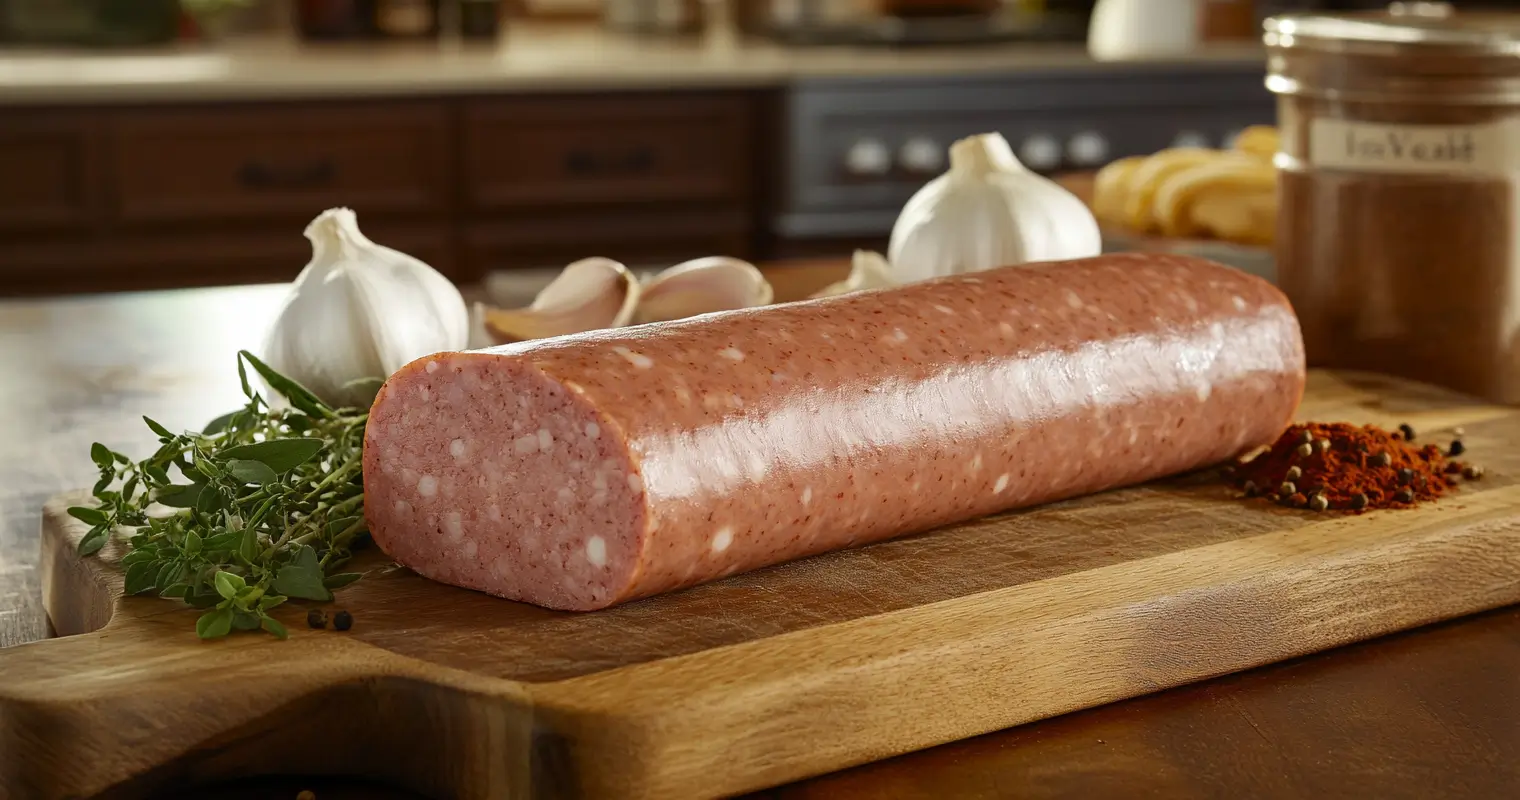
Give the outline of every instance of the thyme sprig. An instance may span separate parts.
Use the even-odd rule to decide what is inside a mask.
[[[246,351],[239,351],[237,365],[246,406],[210,422],[201,432],[174,433],[150,418],[143,418],[161,444],[150,457],[137,462],[96,442],[90,450],[101,477],[92,490],[99,505],[70,507],[68,514],[92,526],[78,545],[81,555],[94,555],[114,536],[124,537],[129,550],[121,559],[127,593],[174,598],[205,611],[196,622],[196,633],[203,639],[219,638],[234,630],[264,630],[283,639],[288,631],[267,612],[290,598],[329,602],[333,591],[358,579],[361,573],[338,572],[368,535],[363,512],[362,447],[368,411],[350,408],[336,409]],[[289,406],[275,409],[251,386],[245,366],[251,366]]]

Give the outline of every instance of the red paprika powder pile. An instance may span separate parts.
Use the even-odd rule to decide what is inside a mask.
[[[1473,480],[1481,475],[1481,469],[1448,458],[1440,447],[1430,444],[1420,447],[1411,442],[1415,433],[1406,424],[1398,432],[1341,423],[1313,423],[1290,426],[1268,450],[1226,469],[1226,476],[1249,497],[1262,497],[1283,505],[1317,511],[1342,510],[1358,513],[1368,510],[1411,506],[1440,497],[1462,476]],[[1461,452],[1460,440],[1452,445],[1453,454]]]

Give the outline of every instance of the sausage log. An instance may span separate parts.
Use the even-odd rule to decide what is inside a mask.
[[[1298,322],[1284,297],[1265,281],[1205,260],[1177,256],[1126,254],[1010,268],[819,300],[428,357],[407,365],[386,382],[371,410],[364,453],[366,509],[373,538],[395,560],[429,578],[555,609],[593,610],[812,554],[878,541],[1002,511],[1140,482],[1215,463],[1273,440],[1290,422],[1304,388],[1304,354]]]

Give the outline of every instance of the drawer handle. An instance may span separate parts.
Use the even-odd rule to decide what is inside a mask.
[[[657,163],[654,150],[649,147],[640,147],[626,153],[601,159],[593,152],[582,150],[570,151],[564,159],[565,170],[574,175],[586,176],[597,175],[637,174],[651,172]]]
[[[294,167],[282,168],[259,162],[249,162],[244,164],[239,171],[240,182],[246,187],[253,189],[295,189],[310,188],[330,183],[336,175],[336,168],[331,159],[324,159],[308,164]]]

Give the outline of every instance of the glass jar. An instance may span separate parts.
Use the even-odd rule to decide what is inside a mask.
[[[1386,373],[1436,384],[1502,403],[1520,402],[1520,171],[1520,14],[1454,12],[1445,3],[1395,3],[1386,11],[1344,15],[1288,14],[1265,21],[1269,88],[1277,94],[1281,136],[1277,279],[1300,317],[1310,365]]]

